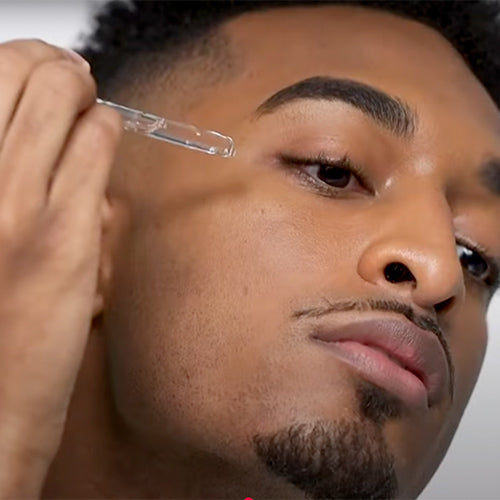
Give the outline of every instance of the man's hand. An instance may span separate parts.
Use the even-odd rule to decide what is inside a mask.
[[[96,87],[88,69],[63,50],[38,41],[23,40],[0,44],[0,498],[39,497],[46,473],[60,442],[70,398],[87,340],[96,286],[101,234],[101,213],[108,176],[121,133],[121,119],[116,112],[95,104]]]

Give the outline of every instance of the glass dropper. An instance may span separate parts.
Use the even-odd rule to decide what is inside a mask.
[[[231,157],[235,155],[235,148],[233,140],[229,137],[214,131],[205,130],[192,125],[174,121],[98,98],[97,103],[113,108],[120,113],[124,120],[123,125],[125,130],[134,132],[148,136],[156,139],[213,155],[219,155],[223,157]]]

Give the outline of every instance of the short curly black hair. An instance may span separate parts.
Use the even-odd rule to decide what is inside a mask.
[[[93,31],[84,41],[84,47],[77,49],[91,64],[102,97],[111,97],[115,90],[131,84],[140,74],[170,71],[178,60],[180,54],[185,55],[187,51],[202,47],[201,52],[206,51],[207,42],[221,24],[239,15],[256,10],[304,5],[313,6],[328,4],[346,4],[380,9],[421,22],[434,28],[451,42],[500,108],[500,31],[499,26],[500,0],[332,0],[328,1],[286,0],[241,1],[235,0],[202,1],[176,0],[155,1],[143,0],[124,1],[114,0],[104,5],[96,14]]]

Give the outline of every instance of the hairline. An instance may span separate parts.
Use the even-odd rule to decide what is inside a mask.
[[[244,55],[238,52],[227,29],[229,24],[239,18],[276,10],[291,9],[308,9],[325,7],[334,8],[362,9],[417,23],[431,30],[447,43],[476,77],[465,58],[453,43],[438,29],[417,19],[384,8],[354,4],[318,3],[313,5],[305,3],[281,4],[252,9],[229,15],[206,31],[176,47],[164,47],[147,52],[141,52],[131,57],[118,71],[109,85],[99,89],[104,91],[103,98],[110,99],[122,98],[131,99],[143,96],[145,92],[151,92],[153,84],[156,91],[158,86],[178,93],[177,80],[188,73],[189,78],[182,81],[183,85],[194,80],[193,88],[199,91],[196,80],[201,80],[204,89],[209,89],[216,85],[230,80],[242,71]],[[131,80],[121,81],[121,77],[129,71],[133,76]],[[168,63],[160,62],[161,57],[168,58]],[[183,107],[190,107],[187,102]],[[479,80],[480,85],[486,86]],[[144,66],[148,68],[146,73]],[[146,64],[142,61],[148,60]]]

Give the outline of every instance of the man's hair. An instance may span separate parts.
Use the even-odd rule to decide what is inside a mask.
[[[137,84],[152,76],[170,73],[178,62],[194,55],[209,55],[225,47],[219,42],[217,50],[217,31],[221,24],[239,15],[263,9],[299,6],[342,5],[354,5],[380,9],[426,24],[441,33],[458,51],[496,103],[500,108],[500,31],[498,23],[500,2],[496,0],[457,0],[443,1],[421,0],[350,0],[310,1],[303,0],[269,1],[230,1],[226,0],[210,1],[147,1],[141,0],[125,1],[115,0],[106,4],[97,12],[93,31],[86,39],[82,48],[77,50],[90,62],[102,97],[112,97],[114,92]]]

